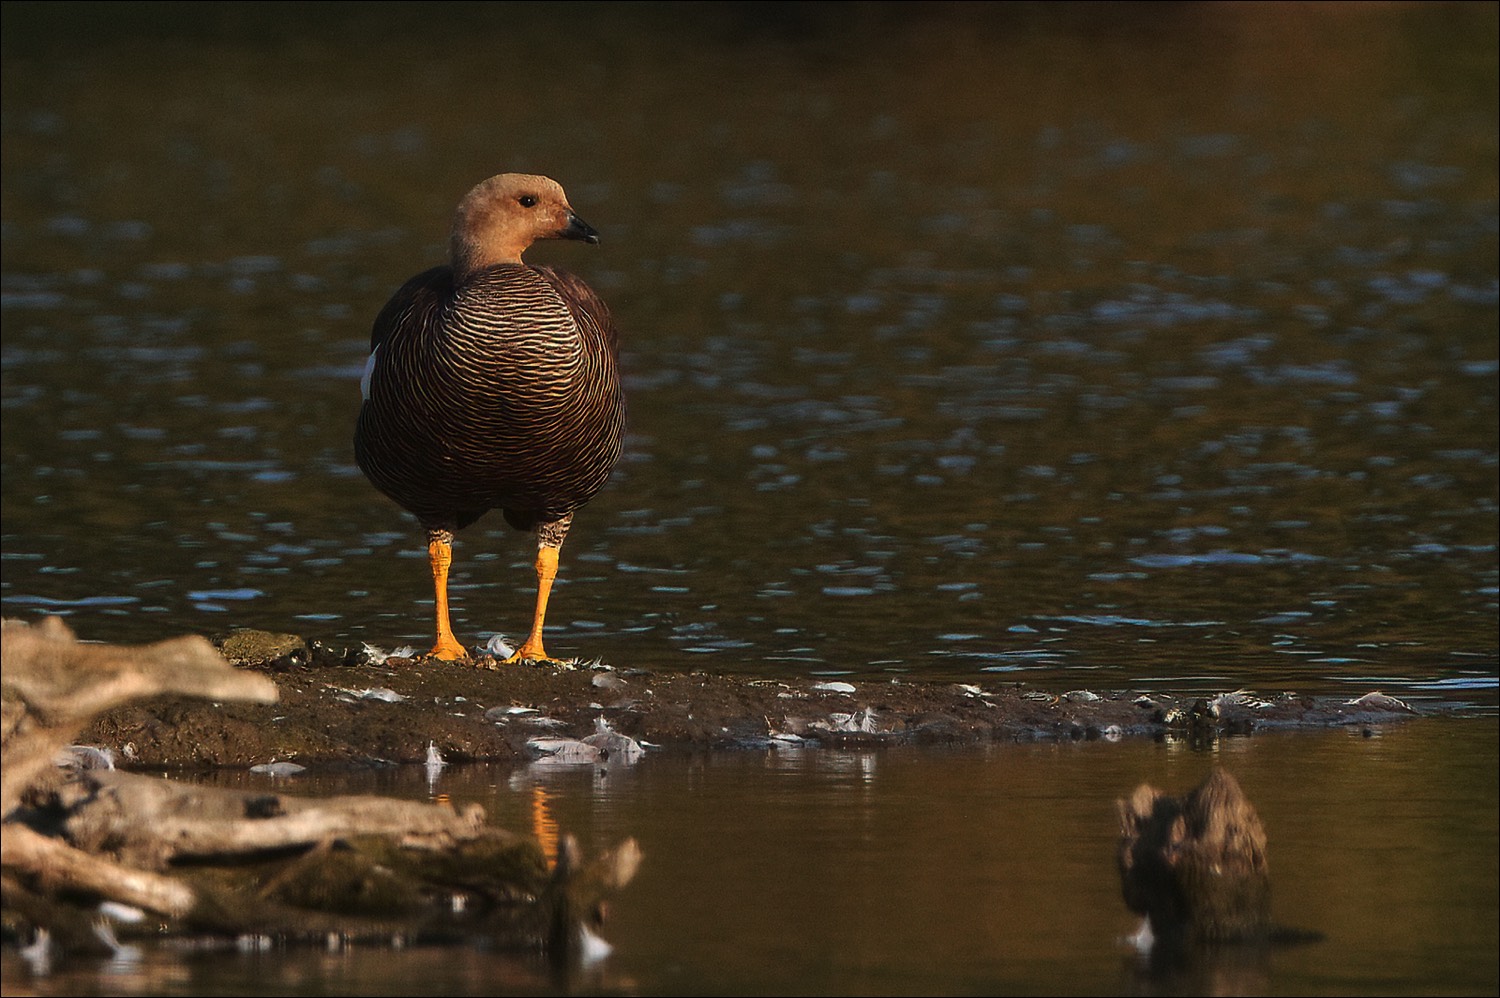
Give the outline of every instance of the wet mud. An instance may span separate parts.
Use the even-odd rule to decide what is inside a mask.
[[[840,747],[1143,738],[1200,740],[1272,729],[1380,725],[1409,719],[1415,712],[1399,700],[1373,693],[1350,701],[1285,693],[1264,699],[1237,690],[1207,697],[1117,691],[1041,690],[1017,684],[825,681],[812,678],[769,679],[709,673],[619,669],[595,663],[506,663],[486,654],[462,663],[384,654],[368,648],[334,648],[295,636],[240,630],[214,640],[232,664],[270,675],[281,696],[272,704],[203,702],[181,697],[158,697],[102,714],[80,739],[110,752],[123,768],[234,768],[285,762],[310,767],[366,767],[426,762],[434,749],[445,762],[530,762],[546,739],[586,739],[605,725],[652,751],[763,749],[780,744]]]

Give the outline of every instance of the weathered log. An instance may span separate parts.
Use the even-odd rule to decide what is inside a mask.
[[[602,909],[602,898],[628,883],[640,859],[633,839],[585,864],[570,837],[565,858],[552,869],[537,841],[489,826],[477,804],[456,812],[449,806],[365,796],[312,799],[283,794],[220,790],[103,769],[58,768],[59,753],[97,713],[136,698],[168,693],[226,700],[275,701],[276,686],[260,674],[235,669],[202,638],[185,638],[128,648],[79,643],[61,620],[52,617],[35,626],[7,620],[3,629],[3,841],[0,892],[7,927],[45,929],[56,946],[76,952],[97,952],[115,944],[99,934],[93,906],[104,899],[152,912],[157,918],[117,927],[121,935],[249,935],[322,941],[329,935],[376,940],[482,938],[487,945],[547,949],[563,960],[579,953]]]
[[[264,676],[235,669],[202,637],[181,637],[149,645],[128,647],[80,643],[60,617],[47,617],[37,624],[5,619],[0,632],[0,748],[3,752],[3,770],[0,774],[0,819],[9,818],[25,788],[53,768],[56,756],[96,714],[124,703],[163,693],[176,693],[208,699],[271,702],[277,699],[276,685]]]
[[[371,796],[345,796],[315,799],[276,794],[254,794],[200,787],[111,770],[92,770],[79,775],[77,783],[85,791],[68,810],[64,833],[77,847],[93,851],[107,849],[135,867],[164,870],[173,862],[226,860],[256,853],[309,847],[330,839],[364,835],[385,835],[407,847],[437,850],[480,835],[484,827],[484,811],[476,804],[459,813],[443,806]]]
[[[49,887],[86,890],[99,896],[168,916],[181,916],[191,909],[196,899],[192,889],[178,881],[85,852],[59,839],[43,835],[22,824],[6,824],[0,851],[0,864],[6,868],[33,873],[39,883]]]

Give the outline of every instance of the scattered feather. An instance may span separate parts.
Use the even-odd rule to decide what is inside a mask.
[[[581,964],[588,967],[605,959],[612,953],[613,949],[611,945],[595,933],[585,924],[580,923],[577,928],[579,939],[578,953]]]
[[[539,710],[533,707],[519,706],[499,706],[491,708],[485,711],[484,718],[492,722],[501,723],[514,719],[520,719],[539,714]]]
[[[143,921],[146,916],[142,909],[115,901],[106,900],[99,904],[97,910],[98,914],[113,921],[128,924],[137,924]]]
[[[70,745],[63,749],[58,755],[55,761],[57,765],[82,770],[115,770],[113,753],[109,749],[83,745]]]
[[[1137,931],[1126,937],[1124,941],[1140,955],[1144,956],[1150,954],[1154,946],[1154,935],[1151,929],[1149,918],[1143,918]]]
[[[100,917],[92,926],[94,936],[109,949],[111,954],[110,963],[117,966],[137,963],[141,957],[141,951],[136,947],[120,943],[116,937],[111,923]]]
[[[526,744],[528,749],[533,752],[537,763],[559,765],[613,763],[628,765],[635,763],[645,752],[639,742],[614,730],[602,716],[596,720],[596,733],[582,739],[562,737],[540,736],[529,739]]]
[[[1368,709],[1376,709],[1406,712],[1416,714],[1416,710],[1402,700],[1382,693],[1378,691],[1373,691],[1357,698],[1346,701],[1346,705],[1355,706]]]
[[[434,742],[429,741],[424,766],[430,790],[436,782],[442,770],[447,764],[441,755]]]
[[[1223,693],[1216,696],[1210,703],[1210,708],[1217,717],[1217,712],[1227,707],[1240,706],[1256,710],[1269,709],[1273,704],[1253,695],[1250,691],[1242,689],[1229,693]]]
[[[389,658],[403,658],[408,659],[416,657],[417,653],[413,646],[402,646],[390,652],[386,652],[377,646],[365,641],[362,645],[362,650],[368,662],[377,665],[383,665]]]
[[[526,743],[527,748],[534,753],[534,762],[538,764],[555,764],[560,765],[591,764],[599,762],[601,758],[601,752],[599,748],[584,741],[572,738],[542,736],[530,739]]]
[[[388,688],[369,688],[361,690],[348,689],[330,686],[329,688],[339,693],[361,700],[374,700],[393,703],[405,701],[409,698]]]
[[[250,772],[275,777],[287,777],[305,771],[306,767],[292,762],[274,762],[250,767]]]
[[[955,684],[956,688],[964,697],[969,698],[978,699],[987,707],[994,708],[997,706],[994,702],[987,699],[985,692],[982,687],[974,684]]]
[[[586,738],[584,742],[597,748],[604,760],[629,765],[634,763],[644,754],[644,750],[636,740],[614,730],[602,716],[596,719],[596,733]]]
[[[26,963],[33,974],[46,977],[51,971],[53,949],[49,931],[44,928],[37,928],[34,941],[19,950],[19,954]]]
[[[548,717],[528,717],[519,718],[522,723],[536,727],[546,729],[553,729],[566,728],[569,723],[560,719]]]
[[[856,692],[856,687],[850,683],[839,681],[829,681],[814,683],[812,689],[820,691],[824,691],[851,694]]]
[[[828,722],[815,722],[814,726],[837,732],[850,733],[877,733],[874,717],[874,711],[868,707],[854,714],[830,713]]]
[[[486,652],[498,658],[508,659],[515,654],[517,648],[508,642],[504,635],[497,633],[489,638],[484,647]]]
[[[602,757],[611,762],[623,762],[628,766],[645,754],[639,742],[629,736],[616,732],[602,716],[594,720],[594,734],[582,739],[596,748]]]

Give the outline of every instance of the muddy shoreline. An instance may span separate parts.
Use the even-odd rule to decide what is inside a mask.
[[[424,763],[434,748],[446,762],[524,763],[537,758],[537,738],[585,738],[604,724],[653,751],[753,749],[796,744],[833,747],[1136,738],[1207,740],[1274,729],[1381,725],[1414,717],[1405,703],[1375,694],[1349,701],[1284,693],[1263,699],[1231,690],[1214,698],[1135,692],[1039,690],[1012,683],[959,684],[897,680],[853,683],[800,678],[776,680],[704,672],[673,673],[573,663],[506,664],[486,654],[462,663],[332,647],[294,635],[239,630],[216,638],[214,644],[235,665],[267,674],[281,694],[274,704],[212,703],[165,696],[115,709],[100,717],[81,736],[82,743],[105,749],[121,767],[159,769],[246,767],[280,762],[325,769]]]
[[[599,767],[636,762],[651,752],[764,750],[780,745],[866,749],[890,745],[1154,738],[1201,742],[1278,727],[1375,726],[1415,716],[1407,705],[1376,693],[1342,702],[1281,693],[1268,701],[1240,691],[1189,700],[1156,694],[1039,691],[1016,685],[768,679],[616,669],[597,663],[505,663],[485,654],[460,664],[361,649],[335,649],[292,635],[240,630],[212,643],[194,635],[134,647],[80,642],[60,617],[5,623],[4,797],[6,830],[0,942],[41,952],[117,954],[127,939],[358,941],[365,943],[471,940],[487,947],[546,954],[558,967],[572,966],[596,945],[608,898],[630,883],[643,855],[633,838],[587,857],[571,834],[533,838],[488,825],[482,806],[353,795],[314,799],[133,773],[236,767],[287,775],[302,770],[474,762],[526,764],[540,759]],[[1265,933],[1268,908],[1239,901],[1265,897],[1263,848],[1239,849],[1243,835],[1215,832],[1194,846],[1179,815],[1206,793],[1205,828],[1258,829],[1253,809],[1229,775],[1183,802],[1140,787],[1121,813],[1127,835],[1147,844],[1129,854],[1140,875],[1127,883],[1127,901],[1161,930],[1194,939],[1201,919],[1180,917],[1174,870],[1156,857],[1201,856],[1187,870],[1242,868],[1230,897],[1209,891],[1203,910],[1236,909],[1230,921],[1202,920],[1203,932]],[[101,899],[128,913],[99,933]]]

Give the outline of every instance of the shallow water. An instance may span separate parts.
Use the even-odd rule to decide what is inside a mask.
[[[478,994],[517,993],[768,994],[1488,994],[1500,983],[1493,954],[1500,923],[1495,887],[1500,843],[1496,728],[1491,719],[1432,718],[1364,735],[1359,730],[1253,736],[1222,741],[1212,753],[1152,742],[1000,745],[985,749],[850,752],[783,749],[700,755],[650,753],[632,768],[446,768],[432,783],[415,767],[349,779],[218,774],[217,784],[308,793],[373,791],[422,799],[437,794],[483,806],[493,819],[518,831],[571,831],[589,853],[635,836],[646,855],[637,879],[615,899],[601,935],[615,950],[602,962],[559,975],[537,962],[466,950],[362,947],[182,955],[152,949],[112,967],[59,968],[38,978],[7,957],[7,982],[43,994]],[[1137,924],[1121,902],[1115,864],[1115,800],[1143,781],[1177,793],[1192,788],[1214,763],[1235,772],[1266,826],[1277,922],[1323,935],[1321,943],[1225,956],[1203,965],[1153,974],[1122,940]]]
[[[0,127],[0,501],[0,600],[7,617],[65,613],[84,639],[139,641],[245,625],[385,647],[431,640],[431,594],[420,532],[354,468],[350,441],[370,320],[400,281],[440,259],[452,205],[479,178],[511,168],[556,176],[604,244],[541,246],[533,258],[577,269],[611,302],[623,331],[633,421],[622,468],[571,532],[549,618],[548,650],[628,667],[969,680],[1000,676],[1049,687],[1395,693],[1423,705],[1457,704],[1492,723],[1497,701],[1497,457],[1499,453],[1496,8],[1492,5],[611,6],[336,6],[291,16],[278,7],[5,6]],[[460,536],[453,587],[455,629],[469,642],[526,629],[533,584],[529,543],[492,516]],[[667,952],[699,921],[621,949],[666,962],[641,978],[673,988],[667,966],[700,967],[707,951]],[[905,905],[873,875],[787,906]],[[843,874],[834,841],[802,825],[785,831],[790,851]],[[765,911],[738,944],[756,959],[783,965],[762,947],[799,938]],[[1021,918],[1054,924],[1080,907],[1038,892]],[[830,791],[813,763],[789,770],[789,794]],[[832,956],[798,980],[864,980]],[[1077,986],[1116,989],[1117,953]],[[772,849],[753,850],[764,890],[780,885]],[[1424,752],[1412,783],[1440,780],[1447,758]],[[1418,990],[1428,970],[1409,967],[1379,986]],[[1335,823],[1340,812],[1312,801],[1303,820]],[[1493,913],[1493,848],[1478,913]],[[1351,760],[1351,790],[1379,785]],[[1058,979],[1045,960],[1026,988]],[[1052,757],[1026,749],[1024,773]],[[983,964],[977,943],[952,959]]]

